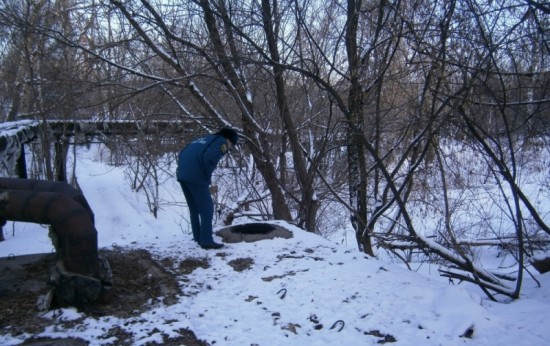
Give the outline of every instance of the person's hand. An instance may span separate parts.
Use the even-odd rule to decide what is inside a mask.
[[[216,185],[211,185],[210,188],[210,193],[213,194],[217,194],[218,192],[218,186]]]

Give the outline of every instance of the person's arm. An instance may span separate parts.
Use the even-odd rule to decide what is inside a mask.
[[[224,156],[227,151],[227,146],[226,141],[224,137],[219,137],[214,140],[205,150],[203,153],[203,162],[207,171],[208,177],[210,178],[220,159]]]

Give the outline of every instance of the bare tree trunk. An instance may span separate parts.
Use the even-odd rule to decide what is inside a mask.
[[[277,101],[279,113],[284,125],[284,128],[288,136],[293,156],[294,167],[296,170],[296,174],[302,194],[302,198],[299,202],[299,220],[298,225],[311,232],[315,232],[316,228],[316,216],[318,205],[315,195],[313,180],[308,173],[306,162],[295,124],[290,113],[285,89],[284,70],[280,65],[280,59],[275,30],[274,17],[271,7],[273,5],[275,12],[277,8],[277,1],[262,0],[262,10],[263,26],[266,36],[269,48],[270,55],[273,62],[273,77],[276,89]]]
[[[350,203],[357,211],[353,218],[352,223],[355,229],[357,241],[361,250],[374,257],[369,231],[366,227],[367,223],[367,177],[365,156],[363,140],[364,136],[363,89],[360,80],[361,75],[360,66],[360,59],[357,45],[358,25],[361,1],[351,0],[348,2],[345,40],[349,70],[350,83],[348,101],[348,112],[345,114],[348,122],[347,132],[348,163],[350,198]]]
[[[54,142],[55,152],[55,180],[58,181],[67,182],[67,166],[66,168],[69,145],[67,139],[63,138],[59,138]]]

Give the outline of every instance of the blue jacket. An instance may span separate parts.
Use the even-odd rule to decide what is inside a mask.
[[[178,158],[177,180],[200,185],[210,185],[212,173],[220,160],[227,152],[227,145],[225,137],[218,135],[209,135],[196,139],[179,152]]]

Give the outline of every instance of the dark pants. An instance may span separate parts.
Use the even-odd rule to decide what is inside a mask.
[[[208,245],[213,243],[212,230],[212,224],[214,208],[208,185],[199,185],[180,181],[181,186],[189,208],[193,239],[201,245]]]

